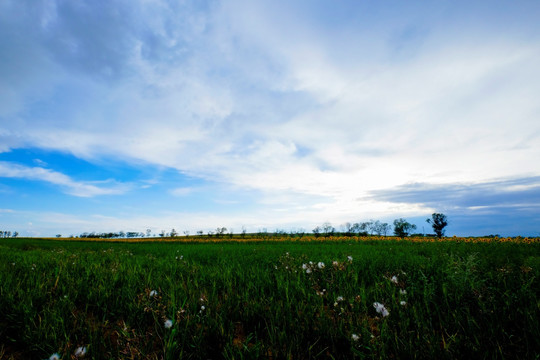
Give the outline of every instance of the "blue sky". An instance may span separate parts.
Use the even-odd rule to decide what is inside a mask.
[[[540,235],[540,23],[539,1],[255,1],[182,1],[148,0],[112,1],[8,0],[0,2],[0,230],[19,231],[20,235],[49,236],[111,231],[206,231],[224,226],[239,231],[310,229],[327,221],[335,225],[376,219],[389,222],[402,216],[429,232],[425,219],[436,211],[449,215],[448,235]]]

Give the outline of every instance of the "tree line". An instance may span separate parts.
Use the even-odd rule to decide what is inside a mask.
[[[8,238],[12,237],[15,238],[20,234],[16,231],[1,231],[0,229],[0,238]]]
[[[394,219],[392,224],[373,219],[368,221],[353,223],[348,222],[341,225],[339,231],[328,222],[316,227],[311,231],[316,238],[320,237],[343,236],[387,236],[393,229],[393,235],[402,238],[412,235],[417,226],[410,223],[404,218]],[[181,236],[174,228],[168,232],[163,230],[157,234],[152,234],[152,229],[147,229],[146,232],[139,232],[127,231],[99,233],[95,232],[84,232],[77,237],[82,238],[101,238],[105,239],[118,238],[168,237],[166,238]],[[445,228],[448,224],[448,220],[446,215],[441,213],[433,213],[431,218],[426,219],[426,222],[431,225],[435,236],[441,238],[445,233]],[[307,234],[304,229],[293,230],[289,232],[283,230],[277,229],[272,233],[265,228],[255,233],[248,235],[263,238],[274,236],[278,237],[283,236],[288,236],[301,238]],[[200,230],[195,234],[199,237],[233,238],[235,234],[232,228],[218,227],[214,230],[206,231]],[[242,227],[241,233],[236,234],[242,238],[246,237],[247,233],[246,228]],[[189,237],[190,231],[183,231],[184,236]],[[62,237],[59,233],[56,237]],[[0,232],[0,237],[4,232]]]

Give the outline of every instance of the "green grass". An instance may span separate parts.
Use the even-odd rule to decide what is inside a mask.
[[[0,359],[45,359],[57,352],[65,359],[74,358],[75,348],[87,347],[86,358],[101,359],[122,358],[127,359],[238,359],[385,358],[457,359],[474,357],[484,359],[537,359],[540,352],[540,244],[436,242],[383,241],[216,243],[115,243],[3,239],[0,243]],[[382,303],[390,313],[386,318],[376,312],[373,302]],[[301,266],[314,262],[310,275]],[[174,322],[169,330],[163,324],[168,318]],[[323,270],[317,267],[318,262],[325,262]],[[158,291],[156,296],[149,296],[152,290]]]

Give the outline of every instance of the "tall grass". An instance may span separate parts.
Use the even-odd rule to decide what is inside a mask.
[[[57,352],[64,359],[74,358],[77,347],[87,348],[85,358],[102,359],[120,358],[131,359],[242,359],[246,358],[289,359],[330,358],[338,359],[433,358],[451,359],[473,357],[535,359],[540,351],[540,289],[538,278],[540,271],[540,243],[477,243],[456,241],[425,243],[392,240],[386,241],[277,242],[143,243],[66,242],[24,239],[3,239],[0,243],[0,359],[45,359]],[[372,305],[380,302],[390,314],[385,317]],[[170,328],[165,327],[166,320],[173,322]]]

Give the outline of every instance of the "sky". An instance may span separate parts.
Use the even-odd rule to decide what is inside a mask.
[[[497,234],[504,236],[540,236],[540,11],[539,1],[463,1],[263,0],[259,1],[87,0],[1,0],[0,5],[0,230],[18,231],[21,236],[77,235],[84,232],[137,231],[210,231],[220,226],[239,231],[310,230],[327,221],[339,230],[341,224],[377,220],[389,223],[401,217],[418,226],[418,232],[432,232],[425,220],[435,212],[448,215],[447,235],[474,236]]]

